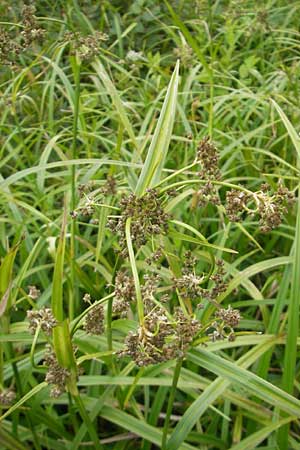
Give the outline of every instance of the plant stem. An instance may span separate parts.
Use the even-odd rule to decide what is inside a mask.
[[[76,261],[76,242],[75,238],[76,234],[76,222],[74,218],[71,223],[70,255],[71,259],[71,289],[69,303],[69,317],[71,321],[74,318],[76,306],[77,301],[78,303],[77,287],[75,286],[76,274],[76,269],[75,265]],[[79,111],[80,89],[80,62],[75,55],[74,62],[74,76],[75,86],[74,113],[73,128],[72,151],[72,159],[75,160],[77,155],[77,147],[78,125]],[[76,204],[76,166],[72,164],[71,171],[71,211],[75,210]]]
[[[37,450],[41,450],[41,448],[30,413],[28,410],[25,415],[28,426],[32,434],[34,448]],[[17,391],[20,397],[24,396],[23,395],[23,389],[18,369],[16,362],[11,362],[14,375]],[[8,342],[4,345],[6,346],[7,360],[13,360],[14,356],[14,351],[13,346],[11,342]],[[2,325],[4,333],[10,333],[10,322],[9,317],[5,314],[2,319]]]
[[[131,218],[129,217],[126,222],[126,238],[129,256],[129,258],[133,275],[136,293],[137,307],[138,316],[139,320],[139,324],[141,325],[143,324],[144,316],[144,307],[142,299],[139,278],[138,273],[136,265],[135,257],[133,249],[130,231],[131,222]]]
[[[102,446],[100,443],[99,436],[98,438],[97,432],[86,410],[83,402],[80,396],[81,395],[75,395],[73,398],[78,408],[83,421],[85,424],[87,428],[89,434],[94,444],[94,448],[97,450],[102,450]]]
[[[166,450],[167,438],[168,430],[175,396],[177,385],[179,378],[183,360],[182,358],[181,358],[177,360],[173,375],[173,379],[171,389],[169,396],[168,401],[166,416],[164,424],[162,440],[162,450]]]

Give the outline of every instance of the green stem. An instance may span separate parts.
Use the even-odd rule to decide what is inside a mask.
[[[155,185],[154,187],[157,188],[163,184],[164,184],[170,180],[171,179],[188,170],[192,168],[199,163],[196,161],[194,161],[194,162],[181,169],[176,171],[165,178]]]
[[[89,434],[94,444],[94,448],[97,450],[102,450],[103,448],[101,444],[96,430],[86,410],[83,402],[79,394],[75,396],[73,396],[75,402],[78,408],[83,421],[85,424]]]
[[[30,353],[30,360],[32,367],[36,369],[37,367],[36,363],[35,365],[34,356],[35,350],[38,338],[41,328],[41,324],[38,324],[38,325],[35,332],[32,343]]]
[[[174,402],[177,385],[179,378],[183,360],[182,358],[181,358],[177,360],[173,375],[173,379],[171,389],[169,396],[168,401],[166,416],[164,424],[162,440],[162,447],[161,445],[162,450],[166,450],[167,438],[168,431],[170,422],[170,419]]]
[[[107,307],[107,320],[106,324],[107,332],[107,342],[108,350],[111,351],[113,350],[112,335],[112,314],[113,298],[111,298],[108,300]]]
[[[75,313],[75,306],[78,299],[76,284],[76,269],[75,265],[76,259],[76,221],[72,219],[71,226],[70,253],[71,259],[71,289],[69,303],[69,317],[71,321],[74,317]],[[77,155],[77,147],[78,125],[79,111],[80,89],[80,64],[75,55],[74,62],[74,73],[75,89],[74,110],[73,129],[72,148],[71,152],[73,161],[75,160]],[[71,171],[71,206],[72,212],[76,207],[76,166],[72,164]]]
[[[35,428],[30,415],[30,410],[25,415],[28,426],[32,434],[34,448],[37,450],[42,450],[36,433]],[[16,362],[12,362],[12,367],[14,375],[17,390],[20,397],[24,396],[23,395],[23,390],[21,381],[18,369]],[[13,360],[14,356],[14,351],[13,346],[11,342],[8,342],[4,345],[6,346],[7,360]],[[2,324],[3,330],[6,334],[10,332],[9,327],[10,329],[9,317],[5,314],[2,319]]]
[[[105,297],[97,301],[96,301],[82,312],[77,318],[72,321],[70,329],[70,333],[71,337],[72,337],[82,322],[85,316],[95,307],[100,304],[104,303],[108,300],[114,296],[114,292],[111,293]]]
[[[130,262],[133,275],[136,293],[137,307],[138,316],[139,320],[139,324],[141,325],[143,324],[144,316],[144,307],[142,299],[139,278],[138,273],[136,265],[135,257],[133,249],[130,231],[131,222],[131,218],[129,217],[126,222],[125,233],[126,231],[126,238]]]
[[[160,191],[161,194],[170,189],[182,186],[193,184],[206,184],[208,180],[195,179],[190,180],[180,181],[172,184],[164,188]],[[237,185],[230,183],[214,180],[210,180],[210,182],[214,185],[226,187],[238,190],[244,192],[248,194],[253,195],[253,192],[239,185]]]

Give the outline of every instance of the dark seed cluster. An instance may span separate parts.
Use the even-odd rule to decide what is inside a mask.
[[[16,395],[15,391],[11,388],[7,389],[5,389],[0,392],[0,405],[5,406],[11,406],[14,401],[16,397]]]
[[[135,301],[136,298],[134,281],[132,277],[128,276],[124,271],[120,271],[116,274],[115,283],[115,294],[113,302],[113,313],[118,314],[125,315],[130,307],[130,304]]]
[[[215,316],[215,320],[212,324],[212,331],[208,335],[211,339],[214,342],[219,340],[223,340],[227,338],[230,341],[235,341],[235,336],[234,327],[238,326],[241,319],[240,311],[236,309],[233,309],[229,304],[228,308],[221,308],[216,311]]]
[[[294,201],[294,194],[287,189],[280,181],[277,190],[272,195],[270,186],[266,183],[264,183],[259,191],[252,193],[247,193],[243,191],[235,190],[228,191],[226,194],[226,213],[229,219],[234,222],[240,221],[244,218],[244,214],[253,216],[258,215],[259,219],[259,224],[261,232],[268,232],[279,226],[282,222],[284,215],[288,212],[288,207],[292,205]]]
[[[215,180],[219,180],[221,177],[221,173],[219,167],[219,155],[217,149],[213,143],[211,142],[209,137],[204,137],[198,146],[197,153],[197,160],[201,166],[201,169],[199,173],[200,180],[205,180],[205,184],[197,191],[196,196],[198,204],[203,206],[210,202],[214,204],[219,204],[220,202],[219,196],[217,191],[212,181]]]
[[[10,34],[4,30],[0,30],[0,60],[1,64],[6,65],[12,66],[17,57],[20,53],[21,51],[21,47],[17,41],[11,38]]]
[[[158,287],[161,280],[160,276],[157,274],[145,274],[143,278],[144,278],[144,283],[141,287],[141,294],[143,301],[145,312],[147,314],[151,314],[153,309],[153,308],[157,307],[154,301],[154,295],[156,292]]]
[[[198,175],[203,179],[219,179],[221,175],[219,168],[219,157],[217,149],[208,136],[205,136],[199,144],[197,150],[197,159],[201,166],[201,170]]]
[[[104,33],[98,31],[91,35],[84,36],[79,32],[66,32],[64,36],[64,41],[72,46],[71,54],[78,54],[81,60],[88,61],[94,57],[98,55],[103,42],[107,40],[108,36]]]
[[[173,52],[176,58],[180,59],[183,66],[186,67],[190,67],[193,61],[193,50],[189,45],[185,44],[182,45],[182,46],[174,48]]]
[[[108,225],[111,231],[118,234],[120,237],[119,244],[121,248],[121,257],[128,257],[125,229],[127,218],[132,218],[130,231],[132,240],[136,247],[138,248],[146,243],[149,236],[152,236],[166,233],[168,229],[168,221],[170,216],[164,212],[162,205],[162,201],[157,190],[149,188],[143,197],[138,197],[132,193],[127,196],[122,197],[119,205],[121,212],[120,216],[110,220]]]
[[[27,317],[29,321],[29,331],[33,334],[35,333],[37,328],[40,327],[47,335],[51,335],[53,328],[57,325],[57,321],[54,317],[50,308],[44,307],[38,310],[31,310],[27,311]]]
[[[162,308],[157,308],[145,317],[143,325],[138,328],[137,332],[130,332],[125,341],[125,349],[118,354],[122,356],[129,356],[135,361],[138,366],[146,366],[150,364],[155,364],[174,359],[184,356],[190,344],[200,329],[200,323],[195,319],[189,316],[185,316],[180,309],[176,310],[173,319],[168,316]]]
[[[31,299],[36,300],[40,295],[40,290],[35,286],[30,285],[29,287],[28,285],[28,291],[29,289],[28,295]]]
[[[106,180],[105,184],[101,187],[100,192],[104,195],[115,195],[117,192],[117,182],[114,176],[110,175],[108,175],[106,179]]]
[[[233,222],[238,222],[242,220],[241,214],[246,210],[246,206],[248,202],[251,198],[251,194],[245,193],[244,191],[234,190],[227,191],[226,196],[226,214],[229,220]]]
[[[182,270],[182,276],[178,278],[174,278],[173,281],[174,288],[179,290],[180,295],[184,298],[188,298],[192,300],[200,300],[204,298],[208,300],[213,301],[223,292],[227,289],[227,284],[224,280],[225,273],[224,266],[224,262],[221,260],[216,260],[216,269],[212,275],[205,274],[197,275],[196,270],[197,259],[189,251],[185,255],[184,266]],[[204,284],[209,281],[213,282],[213,286],[209,288],[204,288]],[[202,307],[200,302],[197,307]]]
[[[53,385],[50,392],[50,396],[56,398],[60,396],[61,394],[65,392],[65,387],[67,379],[70,374],[68,370],[60,366],[58,362],[55,354],[52,350],[50,346],[47,346],[44,361],[44,365],[48,367],[47,373],[45,379],[46,383]]]
[[[102,305],[101,304],[97,304],[88,312],[86,316],[84,325],[84,329],[88,334],[99,335],[103,334],[104,330],[104,310]]]
[[[149,265],[156,264],[160,261],[163,256],[163,249],[160,245],[148,258],[146,258],[145,262]]]
[[[18,31],[13,35],[3,30],[0,30],[0,62],[5,65],[14,66],[17,59],[21,53],[31,46],[34,42],[42,39],[46,31],[39,27],[35,15],[35,7],[32,5],[24,5],[22,10],[21,23],[23,27],[21,32]]]
[[[44,36],[45,30],[39,27],[36,18],[34,14],[36,9],[33,5],[24,5],[22,12],[22,23],[24,27],[23,31],[21,33],[22,38],[23,42],[23,48],[28,48],[33,42],[37,40],[41,40]]]

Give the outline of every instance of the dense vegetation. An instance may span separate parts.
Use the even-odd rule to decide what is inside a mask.
[[[300,45],[300,3],[295,0],[242,1],[218,0],[49,1],[37,0],[34,5],[2,0],[0,39],[1,78],[0,231],[0,449],[54,449],[173,450],[182,449],[283,450],[300,448],[300,368],[299,363],[300,215],[298,190],[300,163],[299,115]]]

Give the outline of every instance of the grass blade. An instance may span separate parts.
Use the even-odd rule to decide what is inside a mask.
[[[177,96],[179,77],[179,61],[177,61],[174,71],[169,84],[164,102],[156,128],[148,151],[147,156],[140,175],[136,189],[136,195],[141,196],[145,193],[146,189],[153,186],[160,181],[161,174],[163,166],[170,142],[175,117]]]

